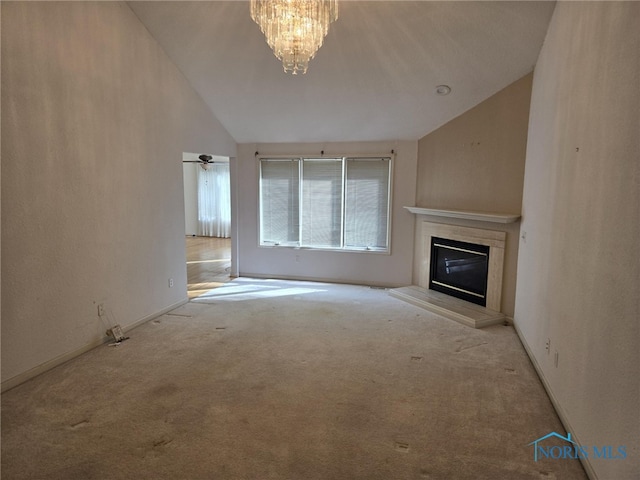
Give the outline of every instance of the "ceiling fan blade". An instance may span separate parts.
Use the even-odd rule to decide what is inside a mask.
[[[212,155],[202,154],[198,156],[199,160],[183,160],[183,163],[191,163],[208,164],[212,164],[214,163]]]

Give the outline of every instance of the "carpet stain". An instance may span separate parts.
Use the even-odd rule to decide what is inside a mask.
[[[411,361],[414,362],[420,362],[422,361],[424,357],[420,356],[411,356]]]
[[[88,419],[85,419],[81,421],[74,424],[70,425],[70,428],[74,430],[84,427],[88,426],[90,422],[89,421]]]
[[[511,368],[505,368],[504,371],[510,374],[516,374],[516,370]]]
[[[454,352],[457,353],[482,346],[489,344],[486,342],[482,342],[478,344],[476,344],[465,346],[460,346],[457,348],[456,348]]]
[[[395,450],[402,453],[408,453],[410,448],[408,443],[402,442],[396,442],[395,445]]]
[[[172,383],[168,383],[170,384],[161,385],[152,389],[149,394],[152,398],[164,396],[169,396],[174,394],[179,391],[179,387]]]
[[[159,440],[153,442],[153,447],[156,448],[162,447],[172,442],[173,440],[172,438],[168,439],[163,438]]]

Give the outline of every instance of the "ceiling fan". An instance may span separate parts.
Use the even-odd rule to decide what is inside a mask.
[[[214,163],[212,155],[202,154],[198,156],[199,160],[183,160],[183,163],[195,163],[206,164],[210,164]]]
[[[212,155],[202,154],[198,156],[198,160],[183,160],[183,163],[198,163],[202,169],[207,170],[209,169],[209,165],[214,163]]]

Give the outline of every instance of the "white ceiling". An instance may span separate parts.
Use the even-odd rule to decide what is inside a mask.
[[[258,27],[249,17],[249,1],[129,2],[129,5],[237,142],[244,143],[416,140],[464,112],[531,71],[541,48],[555,3],[550,1],[444,2],[420,1],[344,1],[340,2],[339,19],[331,27],[325,43],[311,63],[307,75],[292,76],[283,72],[280,62],[273,56]],[[453,93],[445,97],[436,96],[435,87],[440,84],[450,84]]]

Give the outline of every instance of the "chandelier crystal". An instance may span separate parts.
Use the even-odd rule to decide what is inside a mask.
[[[307,72],[309,61],[315,56],[329,30],[329,25],[338,18],[338,0],[251,0],[251,18],[258,24],[274,54],[282,63],[285,72],[295,74]]]

